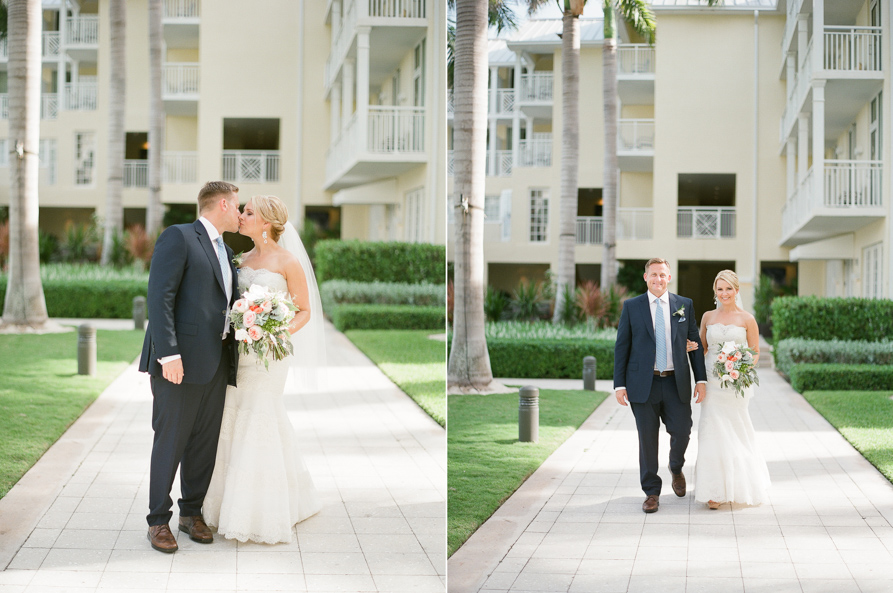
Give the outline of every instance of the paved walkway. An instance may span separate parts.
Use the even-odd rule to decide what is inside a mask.
[[[446,463],[444,430],[394,385],[341,334],[328,325],[329,391],[306,395],[286,395],[286,403],[308,466],[325,502],[321,513],[296,526],[296,543],[272,546],[240,543],[219,538],[212,545],[199,545],[179,533],[180,550],[171,556],[151,550],[146,537],[149,456],[151,448],[151,397],[147,377],[131,365],[0,502],[0,581],[0,593],[83,593],[101,591],[276,591],[443,592],[445,588],[445,513]]]
[[[608,593],[634,592],[689,593],[787,592],[886,593],[893,591],[893,486],[853,448],[774,371],[762,369],[760,390],[750,407],[760,447],[767,460],[772,480],[771,503],[758,507],[725,504],[715,512],[693,501],[694,463],[698,453],[696,431],[688,451],[685,473],[689,482],[689,495],[678,499],[669,487],[669,471],[661,470],[665,485],[659,512],[647,516],[640,510],[644,496],[639,487],[636,432],[633,414],[610,396],[592,415],[449,560],[449,591],[459,593],[553,592]],[[662,433],[662,468],[667,466],[669,437]],[[610,389],[611,383],[598,381],[598,389]],[[695,429],[699,409],[695,405]]]

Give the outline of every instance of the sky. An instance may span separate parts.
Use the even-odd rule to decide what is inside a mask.
[[[561,18],[562,14],[557,2],[554,0],[548,2],[535,13],[534,18]],[[584,9],[583,18],[600,18],[602,15],[602,2],[595,0],[589,0],[586,4]],[[528,19],[527,11],[524,0],[516,0],[513,6],[514,11],[517,15],[517,23],[519,27]],[[449,9],[449,18],[452,20],[456,19],[454,9]],[[506,37],[512,34],[512,31],[505,31],[498,37]],[[490,33],[491,38],[495,36],[495,30]]]

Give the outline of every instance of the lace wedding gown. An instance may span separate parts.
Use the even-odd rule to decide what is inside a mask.
[[[742,398],[733,388],[720,388],[718,379],[713,375],[713,364],[724,342],[733,341],[739,344],[747,344],[746,328],[734,325],[712,324],[707,327],[706,335],[709,346],[706,358],[708,380],[706,397],[702,403],[698,428],[698,455],[696,463],[696,478],[695,499],[700,502],[715,501],[757,505],[767,501],[770,479],[766,463],[758,452],[753,425],[748,410],[749,401],[753,396],[753,387],[746,389]]]
[[[296,436],[283,402],[283,392],[289,369],[289,360],[270,361],[269,370],[252,353],[240,356],[236,387],[228,386],[214,470],[202,513],[206,522],[226,538],[270,544],[293,541],[293,525],[318,512],[321,505],[311,477],[297,451]],[[242,268],[239,272],[239,292],[243,292],[252,284],[267,286],[276,291],[287,291],[287,285],[284,276],[262,269]]]

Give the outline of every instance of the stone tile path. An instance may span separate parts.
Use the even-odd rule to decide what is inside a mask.
[[[322,512],[297,526],[295,543],[269,546],[216,539],[212,545],[198,545],[179,533],[180,550],[171,556],[150,549],[146,536],[149,455],[151,448],[151,396],[147,378],[131,365],[0,503],[0,579],[0,593],[82,593],[104,591],[279,591],[323,593],[339,591],[432,593],[445,591],[445,517],[446,457],[444,431],[344,337],[328,326],[330,381],[326,393],[286,395],[286,403],[308,466],[325,501]]]

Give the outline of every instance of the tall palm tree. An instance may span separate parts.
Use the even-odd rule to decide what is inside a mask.
[[[149,236],[154,237],[161,228],[164,212],[161,193],[162,177],[162,153],[164,138],[165,115],[162,99],[162,61],[163,27],[162,0],[149,0],[150,91],[150,121],[148,138],[149,142],[149,200],[147,206],[146,229]]]
[[[122,199],[125,151],[125,128],[126,54],[125,49],[126,9],[125,0],[111,0],[109,9],[110,13],[110,94],[108,156],[108,173],[105,221],[101,262],[104,266],[110,263],[114,241],[123,232],[123,214]]]
[[[41,0],[7,0],[9,41],[8,79],[9,95],[9,141],[14,151],[10,165],[10,239],[9,270],[2,325],[7,327],[45,329],[49,324],[40,274],[38,228],[38,179],[39,169],[38,152],[40,129],[41,57],[41,39],[42,13]]]

